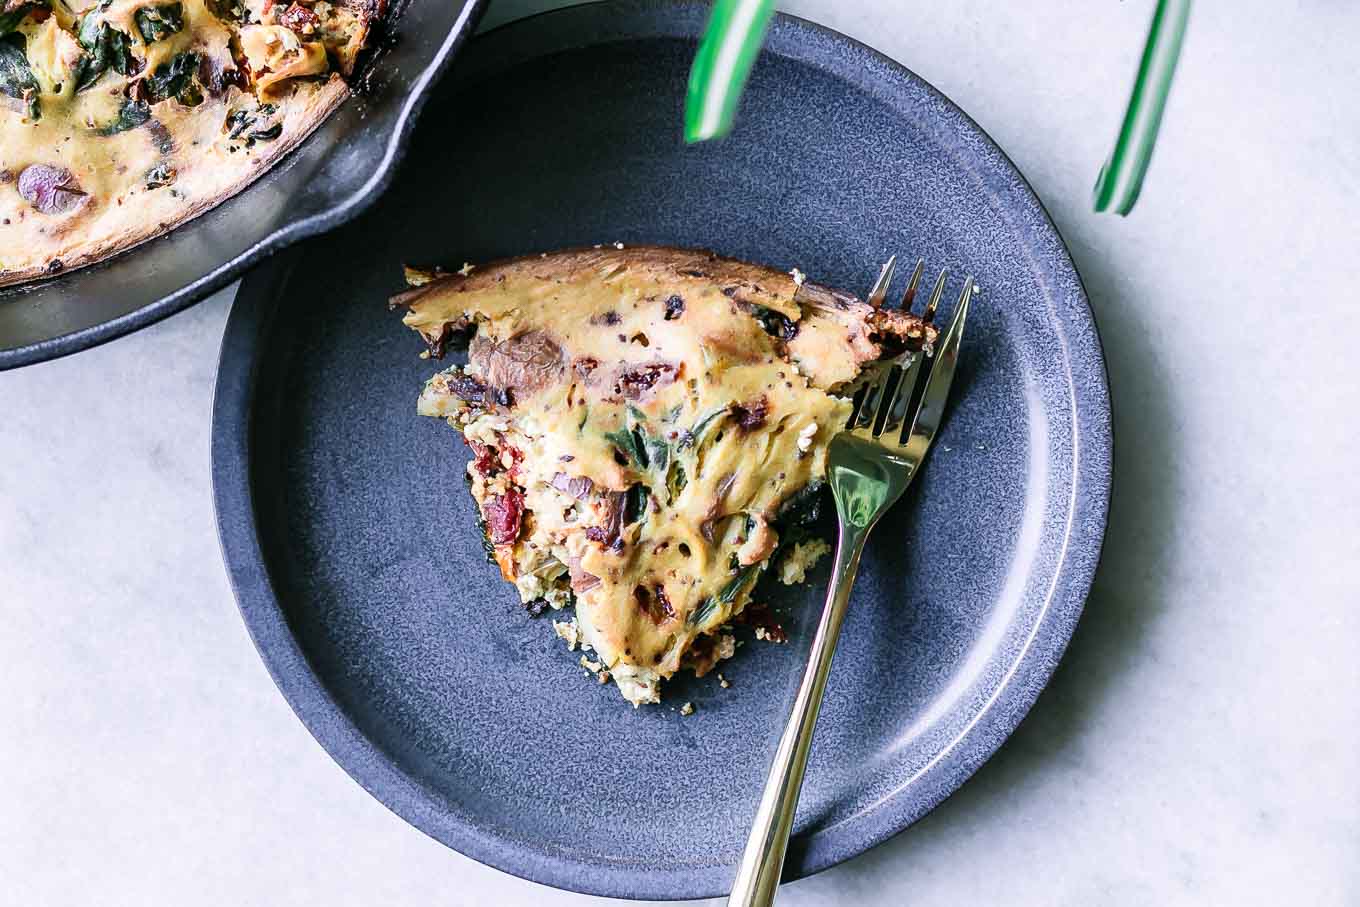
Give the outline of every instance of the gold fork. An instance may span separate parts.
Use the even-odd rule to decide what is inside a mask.
[[[968,276],[948,327],[932,356],[917,352],[905,366],[897,362],[881,368],[857,395],[848,427],[834,437],[829,447],[828,474],[837,510],[839,533],[831,584],[786,728],[780,739],[728,903],[732,907],[764,907],[774,902],[824,690],[865,541],[879,518],[898,500],[918,472],[936,434],[953,377],[974,282]],[[869,296],[870,305],[882,305],[894,270],[895,257],[885,264]],[[921,317],[933,320],[945,287],[947,271],[941,272]],[[900,305],[910,311],[925,266],[918,261]]]

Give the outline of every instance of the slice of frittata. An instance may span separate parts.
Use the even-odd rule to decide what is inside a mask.
[[[747,607],[753,584],[774,558],[825,476],[827,444],[847,421],[851,405],[847,393],[868,363],[928,347],[935,331],[907,312],[878,308],[789,274],[696,251],[654,247],[603,248],[504,260],[453,274],[407,273],[415,287],[391,300],[438,357],[451,342],[469,341],[469,363],[432,376],[418,399],[419,413],[448,419],[474,452],[468,471],[493,556],[524,602],[561,607],[574,603],[580,642],[593,648],[598,666],[633,704],[659,701],[661,680],[688,666],[703,674],[733,647],[718,631]]]

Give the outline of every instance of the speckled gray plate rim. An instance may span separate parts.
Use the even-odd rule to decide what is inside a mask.
[[[455,435],[412,412],[415,389],[432,368],[380,302],[399,279],[396,263],[483,257],[604,240],[702,245],[854,287],[867,283],[886,250],[973,271],[982,283],[951,411],[922,479],[871,540],[824,709],[786,872],[793,879],[849,859],[909,826],[961,785],[1016,727],[1051,676],[1078,619],[1100,555],[1111,483],[1111,422],[1103,353],[1084,291],[1061,238],[1022,176],[976,124],[916,75],[859,43],[794,17],[777,16],[731,139],[692,150],[677,144],[685,65],[708,8],[702,3],[628,3],[573,7],[512,23],[473,41],[430,105],[407,161],[384,199],[352,225],[273,258],[246,278],[226,328],[213,407],[213,485],[223,554],[246,626],[276,684],[317,741],[365,789],[416,827],[465,855],[530,880],[590,894],[655,899],[710,897],[726,891],[825,580],[824,568],[789,610],[792,645],[746,647],[728,666],[732,689],[678,680],[672,706],[634,712],[589,683],[508,600],[510,589],[481,562]],[[447,188],[427,178],[450,161],[477,178]],[[477,677],[463,662],[508,654],[501,677]],[[603,740],[632,768],[621,774],[594,761]],[[456,105],[458,130],[442,131],[440,105]],[[570,92],[591,99],[590,117],[573,114]],[[673,704],[691,697],[700,708],[681,720]],[[662,753],[668,772],[651,772],[646,756]],[[544,220],[535,204],[574,215]],[[292,322],[324,309],[302,332]],[[591,181],[613,179],[602,196]]]

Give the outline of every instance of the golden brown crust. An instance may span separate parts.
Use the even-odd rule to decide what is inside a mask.
[[[636,272],[649,274],[658,279],[705,286],[715,284],[738,287],[746,291],[764,292],[774,299],[785,298],[791,300],[798,283],[791,273],[722,256],[709,250],[647,245],[634,246],[611,245],[568,249],[546,254],[516,256],[480,264],[466,273],[445,274],[435,283],[425,285],[428,290],[442,284],[458,292],[481,290],[501,281],[502,277],[527,275],[547,282],[616,263],[625,263]]]
[[[853,296],[779,270],[726,257],[707,250],[654,246],[600,246],[494,260],[464,273],[441,274],[432,281],[393,297],[389,304],[409,309],[404,323],[421,333],[437,358],[451,334],[465,326],[463,294],[484,292],[504,283],[534,280],[547,284],[595,274],[616,278],[626,271],[629,279],[668,287],[683,295],[687,288],[703,289],[716,285],[737,305],[775,312],[792,324],[786,340],[796,358],[816,358],[815,341],[843,339],[822,336],[843,330],[854,356],[840,365],[827,363],[828,387],[853,379],[863,363],[934,342],[935,330],[910,313],[888,308],[875,309]]]

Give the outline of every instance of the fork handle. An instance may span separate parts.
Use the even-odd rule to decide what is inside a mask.
[[[767,907],[773,903],[780,879],[816,724],[835,649],[869,528],[841,523],[832,580],[809,655],[809,659],[792,706],[788,721],[777,748],[728,902],[729,907]]]

